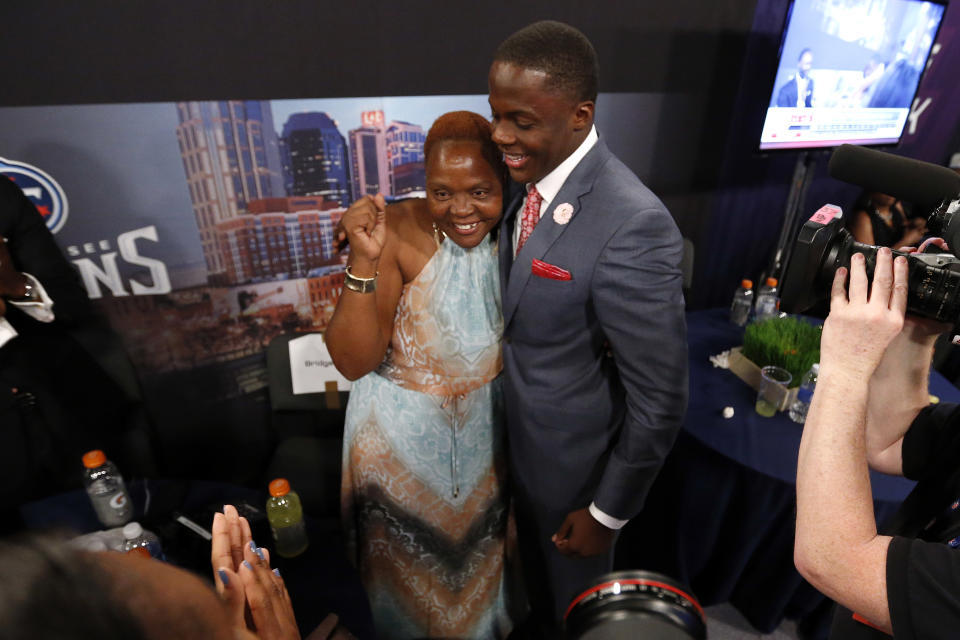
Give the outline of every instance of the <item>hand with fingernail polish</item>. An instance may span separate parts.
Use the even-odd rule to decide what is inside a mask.
[[[274,640],[286,640],[300,637],[290,598],[284,583],[277,570],[271,570],[269,552],[266,548],[258,547],[252,537],[249,525],[245,518],[240,517],[233,505],[225,505],[224,512],[215,514],[212,527],[211,560],[218,592],[226,603],[234,624],[237,628],[255,632],[259,638]]]

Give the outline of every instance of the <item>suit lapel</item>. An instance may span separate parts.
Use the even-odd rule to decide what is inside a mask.
[[[569,222],[565,224],[558,223],[555,219],[554,213],[559,206],[567,204],[572,207],[570,222],[581,210],[581,198],[591,190],[599,171],[611,154],[601,139],[594,146],[574,169],[564,183],[557,195],[547,206],[542,217],[511,265],[507,266],[510,276],[504,280],[504,258],[501,257],[501,282],[503,286],[503,305],[504,327],[508,326],[519,303],[523,290],[531,276],[532,259],[542,259],[569,226]],[[506,246],[506,252],[512,256],[512,233]],[[501,256],[504,252],[504,248],[501,244]],[[512,217],[516,218],[515,210]]]
[[[502,298],[507,290],[508,277],[513,263],[513,235],[518,211],[524,197],[524,188],[516,189],[506,208],[501,224],[498,242],[499,270]]]

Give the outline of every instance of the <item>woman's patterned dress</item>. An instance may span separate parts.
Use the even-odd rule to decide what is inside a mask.
[[[442,243],[418,276],[405,286],[398,305],[391,342],[382,365],[352,385],[346,416],[343,461],[342,508],[349,550],[355,560],[368,593],[379,638],[504,638],[511,630],[505,574],[507,509],[500,381],[502,320],[496,255],[489,237],[469,251],[448,240]]]

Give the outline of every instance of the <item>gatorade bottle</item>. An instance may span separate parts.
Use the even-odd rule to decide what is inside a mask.
[[[758,322],[777,316],[779,311],[778,282],[776,278],[769,277],[761,288],[756,298],[755,307],[755,315]]]
[[[309,544],[303,519],[301,502],[296,492],[291,490],[289,483],[285,478],[279,478],[272,481],[269,485],[269,492],[271,496],[267,502],[266,509],[268,519],[276,545],[276,551],[280,556],[290,558],[298,555],[305,551]]]
[[[108,527],[117,527],[126,523],[131,519],[133,510],[131,501],[122,477],[113,463],[108,460],[102,450],[93,450],[85,454],[82,459],[85,468],[84,475],[84,484],[94,509],[101,523]]]
[[[742,327],[746,325],[752,310],[753,300],[752,281],[748,279],[743,279],[740,286],[736,291],[732,301],[730,313],[730,320],[732,323]]]
[[[122,550],[127,553],[141,553],[146,552],[148,556],[159,559],[165,560],[162,550],[161,542],[156,534],[144,529],[138,522],[132,521],[125,525],[122,530],[124,538]]]

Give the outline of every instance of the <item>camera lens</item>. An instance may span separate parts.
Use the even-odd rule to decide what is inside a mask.
[[[868,279],[872,282],[878,247],[856,242],[851,234],[841,227],[838,218],[823,224],[812,218],[801,229],[784,278],[781,308],[790,313],[800,313],[829,297],[834,275],[839,267],[849,267],[853,253],[861,253],[865,256]],[[903,255],[907,257],[909,267],[907,309],[908,313],[949,323],[957,323],[960,318],[960,262],[951,254],[909,254],[894,250],[894,256]]]
[[[960,317],[960,274],[949,265],[955,264],[955,258],[945,256],[950,261],[944,266],[927,263],[916,254],[908,254],[898,251],[893,251],[894,256],[906,256],[909,268],[908,285],[907,312],[944,322],[955,323]],[[841,266],[849,268],[851,258],[854,253],[862,253],[865,258],[865,263],[868,280],[872,283],[878,247],[856,242],[848,232],[841,231],[836,258],[833,265],[824,264],[824,275],[831,283],[836,269]]]
[[[653,572],[632,570],[615,572],[599,577],[595,584],[574,598],[565,616],[566,636],[567,640],[631,640],[642,638],[649,640],[701,640],[706,638],[705,617],[702,608],[686,587],[666,576]]]

